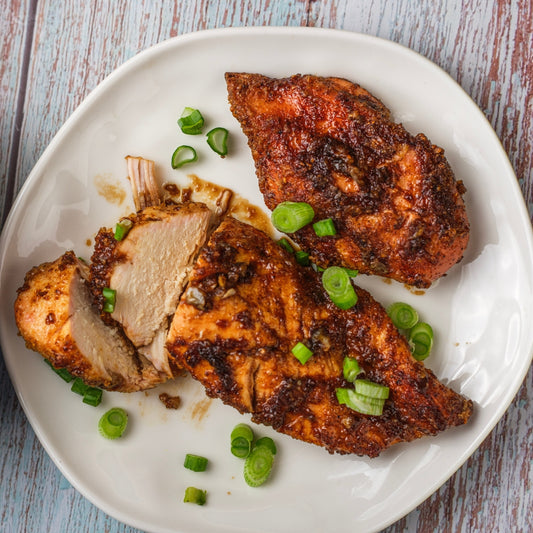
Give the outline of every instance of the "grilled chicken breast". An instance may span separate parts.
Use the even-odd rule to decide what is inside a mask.
[[[456,182],[442,149],[433,145],[422,133],[414,136],[392,120],[388,109],[365,89],[344,79],[297,75],[283,79],[273,79],[258,74],[226,73],[226,79],[231,109],[247,137],[255,163],[260,189],[270,210],[283,201],[301,201],[310,203],[316,212],[315,221],[332,217],[338,235],[318,238],[310,224],[290,236],[321,266],[340,265],[357,269],[362,273],[382,275],[417,287],[427,287],[460,260],[468,242],[469,226],[462,195],[465,191],[462,182]]]
[[[127,392],[148,389],[166,380],[167,376],[159,372],[144,358],[138,354],[132,345],[117,328],[106,325],[100,318],[99,312],[94,308],[86,279],[88,275],[87,267],[80,262],[71,250],[53,262],[45,263],[30,270],[26,276],[15,303],[15,320],[28,348],[39,352],[57,368],[65,368],[72,374],[83,379],[86,384],[106,389]]]
[[[352,453],[374,457],[392,444],[434,434],[447,428],[466,423],[472,411],[471,402],[440,383],[431,371],[412,357],[407,343],[390,321],[384,309],[365,291],[356,287],[359,300],[355,307],[343,312],[332,303],[322,287],[319,276],[311,268],[298,266],[292,255],[259,230],[228,217],[212,235],[208,243],[201,251],[171,325],[167,347],[176,364],[183,367],[204,385],[209,396],[218,398],[242,412],[252,414],[252,419],[298,439],[326,447],[331,452]],[[356,357],[369,380],[391,387],[382,416],[365,416],[337,402],[335,388],[349,386],[343,379],[342,364],[345,355]],[[315,353],[304,366],[290,352],[297,342],[305,343]]]

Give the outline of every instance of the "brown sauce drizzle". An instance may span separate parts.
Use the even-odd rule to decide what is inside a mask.
[[[427,292],[425,290],[419,289],[410,285],[406,284],[404,284],[404,287],[410,292],[415,295],[423,295]]]
[[[94,184],[99,195],[103,197],[109,202],[113,204],[120,205],[123,203],[126,198],[126,191],[124,190],[119,182],[113,182],[110,174],[99,174],[94,177]]]
[[[181,188],[177,185],[173,183],[168,183],[164,184],[163,188],[166,194],[173,200],[179,202],[197,201],[204,203],[213,209],[217,207],[217,202],[224,191],[228,191],[229,189],[211,182],[204,180],[193,174],[188,175],[189,183],[187,187]],[[232,191],[232,196],[227,213],[242,221],[254,226],[259,229],[272,236],[275,233],[269,217],[263,210],[240,195]]]
[[[191,413],[191,418],[197,422],[201,422],[207,415],[212,402],[211,398],[206,398],[197,402],[192,406]]]

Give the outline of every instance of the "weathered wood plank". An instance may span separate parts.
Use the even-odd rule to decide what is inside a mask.
[[[533,211],[532,83],[533,17],[531,1],[474,0],[433,2],[344,0],[302,1],[237,0],[165,2],[161,0],[136,2],[93,0],[84,4],[70,0],[62,2],[39,0],[26,91],[19,90],[23,76],[23,45],[31,2],[0,1],[1,12],[10,14],[0,22],[3,37],[0,70],[2,106],[0,170],[6,176],[10,161],[17,163],[9,178],[17,190],[57,130],[88,93],[115,68],[146,47],[181,33],[214,27],[252,25],[311,25],[363,32],[387,38],[406,45],[436,62],[452,75],[477,102],[497,132],[513,164],[532,215]],[[479,449],[443,487],[410,514],[386,530],[390,533],[404,531],[532,531],[533,501],[530,491],[532,476],[531,399],[533,395],[533,371],[531,371],[510,409]],[[40,445],[25,419],[0,359],[0,530],[19,532],[80,531],[89,530],[132,533],[136,530],[116,521],[94,507],[65,482]],[[22,144],[18,153],[12,142],[18,98],[25,106],[19,114]],[[0,198],[5,198],[6,179],[0,185]]]
[[[11,5],[0,5],[3,16],[0,19],[1,52],[0,57],[0,86],[1,90],[0,117],[0,199],[0,220],[4,220],[4,213],[5,199],[12,196],[12,183],[8,179],[8,175],[15,173],[17,162],[16,157],[18,153],[24,98],[26,91],[26,79],[24,66],[29,59],[29,45],[31,44],[32,14],[31,2],[27,0],[7,3]]]

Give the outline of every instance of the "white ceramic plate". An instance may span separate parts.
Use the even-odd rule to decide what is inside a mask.
[[[380,529],[400,518],[432,493],[469,457],[503,414],[518,388],[531,361],[533,332],[532,249],[531,226],[516,179],[497,138],[478,108],[454,81],[434,64],[397,44],[362,35],[335,31],[300,28],[247,28],[203,32],[169,40],[135,57],[106,79],[73,114],[44,153],[22,189],[3,232],[1,246],[1,311],[2,346],[7,366],[25,412],[44,447],[69,481],[92,502],[117,519],[145,530],[161,532],[282,532],[335,531],[339,533]],[[412,133],[425,132],[434,143],[443,146],[456,175],[467,186],[466,202],[471,224],[471,241],[462,262],[423,295],[416,295],[401,285],[363,276],[358,280],[385,305],[400,299],[413,303],[436,330],[436,348],[427,363],[443,381],[475,401],[475,414],[467,425],[412,443],[395,446],[376,459],[329,455],[324,450],[274,433],[270,428],[258,427],[259,434],[274,436],[280,449],[273,479],[261,488],[251,490],[242,480],[242,462],[229,454],[228,443],[230,429],[245,417],[217,401],[206,400],[201,386],[186,378],[144,394],[107,393],[103,404],[96,409],[86,406],[17,337],[12,308],[16,290],[30,266],[58,257],[66,248],[88,258],[92,249],[87,242],[103,224],[109,226],[133,208],[123,158],[129,154],[155,159],[161,181],[181,181],[190,170],[202,178],[231,187],[259,206],[263,206],[246,140],[229,110],[223,74],[227,71],[251,71],[279,77],[299,73],[342,76],[360,83],[383,101]],[[201,108],[210,126],[225,126],[231,130],[231,155],[222,161],[198,138],[184,138],[175,123],[184,106]],[[99,416],[113,404],[129,409],[131,423],[126,437],[114,443],[99,437],[96,427]],[[185,143],[200,147],[200,163],[174,172],[168,163],[175,146]],[[186,452],[203,454],[212,460],[208,473],[195,474],[181,467]],[[201,507],[182,503],[184,489],[191,484],[208,490],[208,505]],[[178,411],[166,411],[156,396],[163,390],[180,393],[183,403]],[[113,204],[98,192],[103,182],[128,193],[121,205]]]

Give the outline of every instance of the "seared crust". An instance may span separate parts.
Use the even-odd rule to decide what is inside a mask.
[[[291,235],[323,267],[336,264],[358,269],[363,273],[381,275],[419,287],[427,287],[461,259],[468,242],[469,225],[462,197],[465,190],[461,182],[456,182],[442,149],[434,145],[422,134],[413,137],[402,126],[392,121],[388,109],[365,89],[344,79],[297,75],[283,79],[273,79],[257,74],[227,73],[226,78],[231,109],[247,136],[255,163],[260,189],[270,210],[283,201],[307,201],[316,210],[315,220],[332,217],[338,232],[336,237],[317,238],[310,225]]]
[[[322,287],[319,277],[311,268],[299,266],[291,255],[260,231],[228,217],[217,229],[200,255],[171,326],[167,346],[175,360],[204,385],[209,396],[220,398],[240,411],[252,413],[252,419],[296,438],[322,446],[333,452],[375,456],[392,444],[434,434],[449,427],[464,424],[472,413],[472,402],[441,384],[430,370],[413,359],[406,341],[392,324],[385,311],[365,290],[355,287],[360,300],[352,310],[343,311],[332,304]],[[381,417],[362,415],[337,402],[335,392],[336,387],[350,386],[342,378],[342,363],[345,355],[356,357],[367,378],[390,387],[391,393]],[[314,354],[304,366],[291,354],[291,348],[300,340],[313,350]]]

